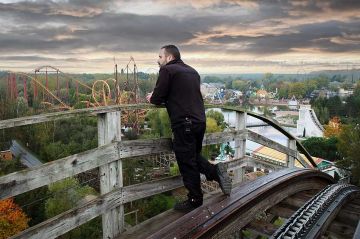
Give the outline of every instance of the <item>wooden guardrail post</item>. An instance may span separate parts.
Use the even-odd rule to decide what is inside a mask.
[[[235,151],[234,158],[237,159],[244,158],[246,154],[246,138],[242,139],[236,139],[235,142]],[[236,116],[235,127],[236,130],[245,130],[246,128],[246,116],[247,116],[246,112],[236,112]],[[233,170],[234,174],[233,183],[238,183],[242,181],[243,179],[244,174],[244,170],[242,167],[238,167]]]
[[[98,114],[98,142],[99,146],[110,143],[115,140],[120,142],[121,138],[121,123],[120,110],[115,112],[111,112],[100,114]],[[122,163],[120,159],[111,163],[101,166],[99,171],[100,177],[100,190],[102,195],[107,193],[115,189],[123,186]],[[123,231],[124,225],[124,206],[120,204],[120,206],[102,215],[102,219],[103,239],[111,239],[118,235]]]
[[[295,167],[295,157],[291,156],[292,155],[287,155],[287,167]],[[296,144],[296,140],[292,139],[288,139],[288,148],[296,151],[297,149]]]

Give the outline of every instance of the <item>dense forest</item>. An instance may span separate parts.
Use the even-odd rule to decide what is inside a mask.
[[[318,97],[311,100],[311,104],[319,119],[326,129],[325,138],[310,138],[302,142],[312,155],[336,162],[339,167],[351,170],[353,183],[360,185],[360,165],[357,150],[360,146],[360,85],[356,84],[352,95],[344,99],[337,96],[328,98]],[[71,119],[67,119],[32,125],[0,130],[0,149],[5,150],[9,148],[11,140],[15,139],[27,146],[43,163],[48,162],[97,147],[97,117],[77,117]],[[19,211],[18,215],[20,224],[15,228],[4,227],[7,236],[39,223],[71,208],[85,198],[90,198],[99,194],[99,177],[97,169],[85,173],[15,197],[11,201],[1,202],[5,205],[0,207],[0,227],[7,208],[11,207]],[[270,74],[265,74],[261,79],[250,79],[235,77],[206,76],[201,81],[206,82],[224,83],[227,88],[239,90],[245,93],[249,90],[262,88],[278,92],[277,98],[288,98],[294,95],[299,98],[307,98],[313,90],[325,88],[330,89],[338,87],[349,89],[354,86],[353,79],[345,78],[341,76],[329,77],[322,75],[299,79],[280,77]],[[184,196],[184,191],[170,192],[139,200],[125,205],[125,213],[135,212],[126,216],[126,223],[132,225],[145,220],[172,207],[176,200]],[[130,129],[124,133],[124,140],[143,139],[163,137],[171,137],[171,132],[169,119],[165,109],[148,110],[145,116],[139,121],[140,127],[140,135]],[[42,106],[33,96],[29,90],[29,103],[20,97],[16,100],[8,98],[5,80],[1,80],[0,85],[0,119],[7,119],[49,112],[53,110]],[[152,161],[140,157],[129,160],[124,160],[124,184],[128,185],[153,179],[152,173],[154,165]],[[101,233],[101,218],[96,218],[84,225],[62,236],[62,238],[98,238]],[[211,110],[207,112],[207,132],[221,132],[227,127],[222,114],[216,111]],[[139,92],[142,97],[153,89],[156,81],[156,75],[141,73],[139,77]],[[5,175],[25,168],[18,159],[10,161],[0,160],[0,175]],[[87,92],[80,92],[79,96],[72,88],[67,94],[69,103],[76,108],[87,107],[80,101],[91,100]],[[113,76],[109,74],[82,74],[73,76],[91,86],[94,81]],[[202,153],[209,159],[214,158],[219,152],[219,145],[205,146]],[[180,173],[174,162],[168,175],[176,175]],[[333,124],[335,119],[339,127],[334,129]],[[0,79],[5,79],[6,75],[0,73]],[[19,95],[23,94],[19,85]]]

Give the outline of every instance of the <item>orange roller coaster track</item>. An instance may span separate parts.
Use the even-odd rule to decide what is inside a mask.
[[[72,107],[71,107],[65,103],[58,97],[54,94],[45,86],[34,77],[26,73],[20,72],[16,72],[8,71],[7,73],[11,75],[19,75],[24,76],[30,79],[34,87],[34,92],[36,88],[37,89],[38,86],[43,89],[46,93],[55,99],[61,106],[61,108],[70,109],[72,109]],[[24,92],[25,94],[25,89]],[[14,80],[14,77],[13,78]]]

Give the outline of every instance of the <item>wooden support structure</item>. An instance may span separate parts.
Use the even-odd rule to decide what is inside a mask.
[[[250,229],[258,235],[266,237],[269,237],[279,228],[272,223],[261,220],[256,220],[247,225],[247,229]]]
[[[292,155],[287,155],[287,166],[290,167],[295,167],[295,159],[298,158],[298,155],[295,156],[295,157]],[[288,139],[288,148],[295,151],[296,153],[297,155],[296,149],[296,140],[290,139]]]
[[[0,129],[22,126],[86,115],[91,116],[96,116],[98,120],[98,148],[79,153],[44,164],[38,167],[16,172],[0,177],[0,200],[18,195],[29,191],[87,171],[92,169],[99,168],[100,187],[101,195],[92,201],[80,205],[57,216],[28,229],[12,238],[55,238],[81,225],[98,216],[102,215],[103,239],[115,238],[124,231],[124,203],[129,202],[181,187],[182,183],[179,177],[169,178],[123,187],[122,159],[153,154],[172,152],[171,139],[156,139],[121,141],[121,118],[120,112],[127,109],[134,110],[154,107],[142,104],[122,106],[118,105],[58,112],[0,121]],[[203,141],[203,145],[210,145],[235,141],[235,159],[227,163],[229,169],[233,170],[235,174],[234,184],[242,181],[244,174],[244,166],[250,161],[255,162],[259,161],[246,155],[246,140],[248,139],[279,151],[288,155],[288,166],[292,165],[291,160],[297,159],[296,143],[295,139],[290,140],[289,148],[246,129],[246,122],[247,112],[241,111],[236,111],[236,126],[234,131],[206,134]],[[37,91],[36,82],[34,82],[34,98]],[[265,162],[270,165],[275,164],[272,160]],[[266,201],[261,207],[267,207]]]
[[[235,151],[234,158],[237,159],[241,159],[245,157],[246,153],[246,138],[244,139],[239,138],[235,139]],[[235,127],[236,130],[246,130],[246,120],[247,114],[244,112],[236,112],[236,116]],[[243,181],[244,173],[244,168],[242,167],[238,167],[233,170],[234,174],[233,183],[235,184],[239,183]]]
[[[112,210],[122,204],[139,199],[157,194],[177,188],[183,185],[180,177],[173,177],[146,183],[138,184],[116,189],[111,192],[100,196],[95,199],[60,214],[37,225],[27,229],[11,239],[34,239],[43,238],[50,239],[55,238],[87,222],[96,217]]]
[[[121,141],[121,121],[120,110],[115,112],[104,113],[98,115],[98,142],[99,146],[105,145],[110,143],[114,141]],[[113,162],[101,166],[99,171],[100,175],[100,191],[102,195],[106,194],[114,190],[123,186],[122,163],[119,157],[119,159]],[[124,205],[119,205],[119,206],[107,212],[102,215],[102,219],[103,239],[111,239],[122,232],[124,228]]]
[[[291,149],[270,139],[262,135],[256,133],[250,130],[248,130],[247,133],[247,139],[262,145],[275,150],[283,153],[287,155],[291,155],[292,157],[296,157],[297,153],[294,149]]]
[[[242,158],[245,156],[246,152],[246,139],[236,139],[235,142],[235,153],[234,157],[237,159]],[[247,114],[244,112],[236,112],[236,116],[235,127],[236,130],[246,130],[246,118]]]

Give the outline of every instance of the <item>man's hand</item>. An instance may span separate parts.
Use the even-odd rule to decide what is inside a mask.
[[[150,99],[152,96],[153,92],[151,92],[147,94],[146,99],[148,103],[150,103]]]

